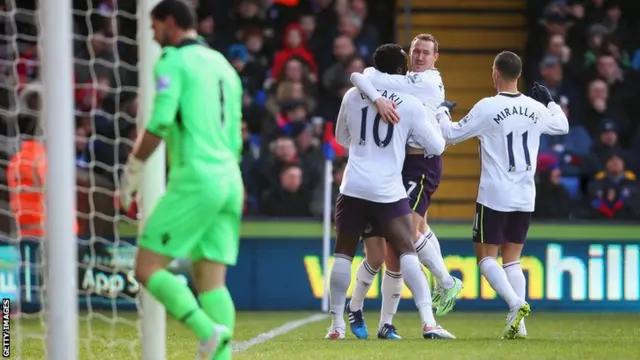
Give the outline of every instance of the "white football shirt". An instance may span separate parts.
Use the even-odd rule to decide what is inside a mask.
[[[349,149],[349,157],[340,188],[341,193],[345,195],[381,203],[391,203],[407,197],[401,174],[406,153],[406,142],[411,135],[421,147],[433,154],[440,155],[444,150],[445,142],[434,119],[426,121],[424,120],[434,117],[426,111],[419,99],[408,93],[390,91],[382,89],[382,96],[395,102],[402,120],[397,125],[391,125],[384,122],[367,96],[360,92],[355,88],[351,88],[343,98],[336,124],[336,141]]]
[[[453,124],[445,112],[439,112],[437,116],[445,140],[452,145],[474,137],[478,138],[480,142],[481,174],[477,202],[493,210],[505,212],[521,211],[533,213],[535,205],[535,188],[534,177],[536,170],[540,139],[540,134],[559,135],[568,133],[569,127],[568,120],[561,108],[554,101],[546,107],[536,100],[522,94],[500,93],[495,96],[481,99],[463,119]]]
[[[409,93],[417,97],[424,105],[427,109],[429,113],[434,115],[433,120],[439,106],[445,99],[445,91],[441,75],[437,69],[430,69],[423,72],[410,72],[405,75],[383,73],[370,66],[364,70],[363,75],[357,73],[351,74],[351,82],[373,101],[377,100],[381,96],[377,89],[387,89],[388,91],[405,92]],[[411,136],[408,140],[408,145],[415,148],[421,148]]]

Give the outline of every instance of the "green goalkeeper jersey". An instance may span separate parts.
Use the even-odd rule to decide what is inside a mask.
[[[166,47],[155,68],[156,93],[151,118],[145,130],[165,139],[169,156],[170,171],[168,179],[168,190],[177,186],[182,189],[215,183],[216,177],[240,177],[239,161],[242,148],[241,128],[242,114],[242,83],[236,71],[221,53],[211,49],[196,39],[185,39],[176,47]]]

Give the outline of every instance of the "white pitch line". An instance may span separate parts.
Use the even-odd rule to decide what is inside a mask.
[[[258,335],[248,340],[239,342],[233,344],[233,352],[240,352],[245,351],[250,348],[273,339],[278,336],[285,334],[297,328],[308,325],[315,322],[323,320],[328,318],[328,314],[316,314],[308,317],[288,322],[278,327]]]

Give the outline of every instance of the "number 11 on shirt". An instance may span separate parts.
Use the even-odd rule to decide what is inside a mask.
[[[509,165],[509,172],[516,172],[515,159],[513,145],[513,131],[506,135],[507,141],[507,145]],[[522,139],[522,145],[524,153],[525,160],[526,166],[526,171],[531,171],[532,167],[531,168],[531,163],[530,154],[528,146],[528,132],[524,132],[521,137]]]

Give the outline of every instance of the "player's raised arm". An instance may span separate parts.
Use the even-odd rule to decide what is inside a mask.
[[[418,106],[414,110],[414,115],[412,121],[412,131],[411,135],[416,142],[422,147],[423,147],[426,155],[433,155],[438,156],[443,153],[446,144],[441,132],[437,125],[435,120],[431,114],[423,107]]]
[[[383,96],[377,91],[377,90],[368,77],[360,73],[355,72],[351,74],[350,79],[351,83],[356,87],[363,93],[373,102],[374,102]],[[372,69],[372,71],[377,71],[372,68],[367,68],[366,70]]]
[[[364,74],[354,73],[351,76],[351,82],[373,101],[382,95],[375,89],[378,87],[390,91],[399,92],[403,91],[412,93],[424,102],[427,97],[437,93],[442,93],[441,88],[441,81],[435,82],[429,78],[429,71],[433,72],[438,70],[427,70],[421,73],[413,73],[405,75],[384,73],[370,67],[365,69]]]
[[[464,118],[457,122],[452,122],[450,117],[449,110],[446,106],[440,106],[436,115],[443,136],[447,143],[452,144],[456,144],[477,136],[481,134],[484,128],[483,124],[485,116],[484,117],[481,110],[484,99],[477,103],[476,103],[469,113]]]
[[[350,147],[351,137],[347,123],[347,100],[351,94],[356,90],[352,88],[348,91],[347,91],[343,97],[336,121],[335,132],[335,137],[337,142],[341,145],[345,147]]]
[[[378,112],[385,121],[392,124],[395,124],[399,122],[399,115],[395,110],[395,103],[385,98],[380,94],[367,77],[359,73],[352,73],[350,78],[353,85],[355,86],[373,102],[376,107]],[[377,73],[378,71],[372,68],[368,68]]]
[[[539,122],[542,134],[555,135],[563,135],[568,133],[569,129],[569,125],[567,117],[561,107],[553,101],[552,97],[548,89],[544,86],[536,82],[534,85],[532,93],[532,97],[546,107],[546,111],[542,110]]]

